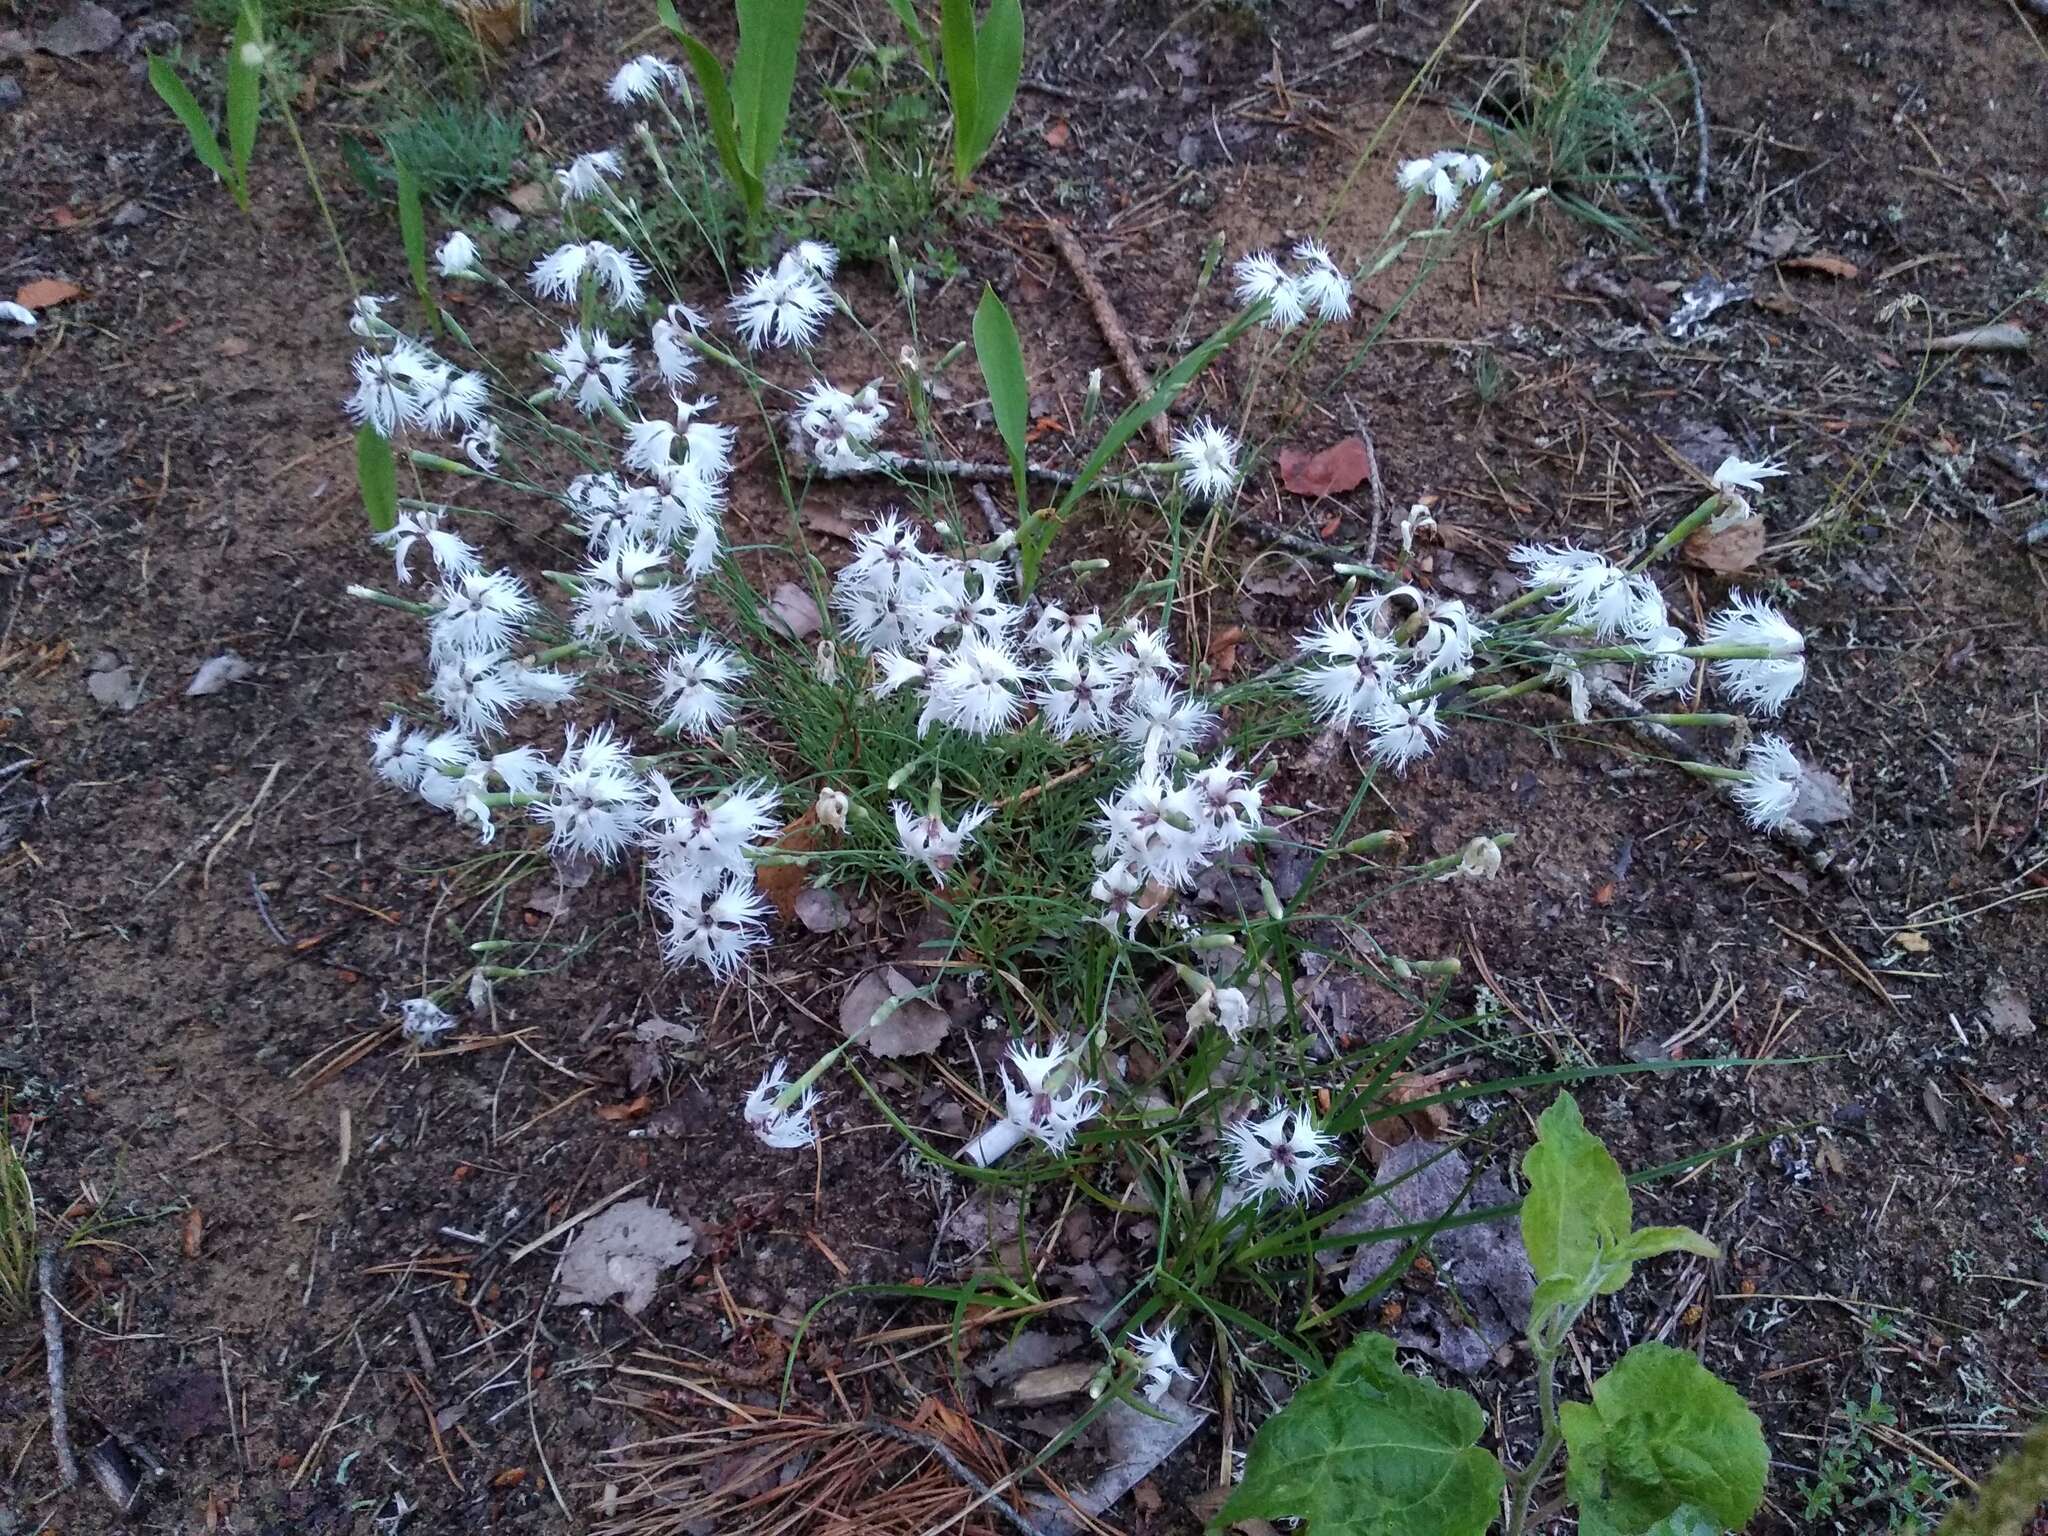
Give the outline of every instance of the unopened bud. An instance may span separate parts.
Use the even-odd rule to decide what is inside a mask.
[[[846,833],[850,800],[847,794],[837,789],[828,787],[821,790],[813,808],[816,819],[819,824],[839,834]]]

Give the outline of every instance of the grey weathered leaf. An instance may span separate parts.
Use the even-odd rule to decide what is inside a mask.
[[[124,30],[118,15],[93,0],[76,0],[40,33],[36,43],[41,50],[65,58],[106,51],[120,41]]]
[[[134,711],[143,702],[145,695],[141,681],[130,666],[121,663],[109,652],[102,652],[95,659],[87,680],[88,692],[94,700],[104,707],[119,710],[125,713]]]
[[[562,1260],[554,1305],[601,1305],[615,1298],[629,1314],[637,1315],[651,1302],[662,1273],[694,1256],[697,1238],[695,1227],[645,1198],[618,1203],[581,1225]]]
[[[1833,774],[1808,764],[1801,776],[1799,788],[1790,813],[1791,819],[1809,826],[1824,826],[1847,820],[1853,812],[1853,803],[1847,787]]]
[[[2016,1041],[2035,1035],[2037,1027],[2032,1019],[2027,994],[2001,973],[1993,976],[1986,988],[1982,1006],[1985,1023],[1995,1036],[2010,1041]]]
[[[185,691],[185,697],[207,696],[221,691],[230,684],[244,679],[253,674],[254,666],[231,650],[210,658],[199,667]]]
[[[939,1046],[951,1024],[946,1012],[928,1000],[908,996],[917,990],[916,985],[892,966],[879,966],[862,974],[843,996],[840,1011],[840,1027],[849,1038],[859,1036],[862,1045],[876,1057],[887,1058],[925,1054]],[[877,1012],[892,999],[904,999],[879,1026],[869,1027]]]
[[[793,907],[795,915],[807,930],[813,932],[828,932],[844,928],[851,920],[847,905],[834,889],[806,886],[795,897]]]
[[[803,640],[820,629],[822,621],[818,607],[808,591],[792,583],[785,582],[778,586],[770,596],[768,611],[762,616],[770,629],[793,640]]]

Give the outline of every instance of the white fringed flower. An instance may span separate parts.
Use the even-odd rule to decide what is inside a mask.
[[[1719,491],[1746,491],[1759,494],[1764,491],[1764,480],[1784,476],[1789,472],[1781,463],[1774,461],[1748,461],[1738,456],[1730,455],[1724,459],[1713,473],[1712,484]]]
[[[392,528],[373,535],[373,541],[393,550],[396,580],[402,585],[410,582],[409,558],[415,546],[423,541],[443,579],[457,577],[479,570],[480,553],[458,535],[443,526],[443,513],[434,510],[406,509],[400,512]]]
[[[592,275],[598,288],[607,295],[613,307],[628,310],[638,309],[644,300],[644,282],[648,270],[636,255],[597,239],[560,246],[538,261],[527,277],[530,287],[541,297],[567,303],[577,302],[584,274]]]
[[[447,278],[482,276],[478,249],[470,236],[465,232],[458,230],[450,233],[435,250],[436,267],[440,275]]]
[[[1770,832],[1788,823],[1806,772],[1787,740],[1775,734],[1764,734],[1751,742],[1744,755],[1745,779],[1733,783],[1733,793],[1752,827]]]
[[[368,425],[388,440],[403,428],[421,425],[425,410],[414,387],[421,376],[410,355],[400,351],[385,356],[367,350],[358,352],[351,363],[357,387],[343,405],[348,417],[359,425]]]
[[[1104,1097],[1101,1087],[1074,1072],[1078,1057],[1065,1035],[1058,1035],[1042,1053],[1021,1041],[1013,1043],[1002,1072],[1007,1120],[1057,1155],[1066,1149],[1079,1127],[1099,1111]],[[1013,1068],[1022,1084],[1010,1077]]]
[[[635,376],[631,350],[612,344],[606,331],[567,328],[560,346],[542,355],[543,361],[559,378],[558,388],[585,416],[594,416],[608,404],[615,406],[625,401]]]
[[[1708,643],[1771,647],[1775,654],[1765,658],[1724,658],[1712,660],[1711,671],[1724,691],[1759,714],[1776,716],[1805,679],[1804,636],[1769,603],[1731,592],[1729,606],[1713,617],[1705,628]]]
[[[994,808],[983,804],[973,805],[950,829],[940,815],[920,815],[906,802],[896,801],[891,806],[901,850],[905,856],[925,865],[931,873],[935,885],[944,887],[948,873],[980,827],[995,814]]]
[[[658,701],[665,712],[661,728],[694,737],[708,737],[716,733],[733,715],[734,705],[726,689],[748,674],[749,667],[736,653],[703,636],[690,649],[672,653],[665,659],[658,674]]]
[[[815,1087],[806,1087],[798,1099],[786,1107],[778,1107],[777,1100],[789,1085],[786,1075],[786,1060],[778,1059],[748,1096],[743,1107],[743,1116],[750,1129],[762,1143],[772,1148],[788,1150],[799,1149],[812,1145],[817,1140],[812,1118],[817,1096]]]
[[[623,166],[616,151],[606,150],[579,155],[566,167],[557,170],[555,174],[560,196],[565,203],[588,199],[599,194],[608,181],[622,174]]]
[[[1237,482],[1239,444],[1232,434],[1205,417],[1176,435],[1173,442],[1174,457],[1181,467],[1181,484],[1184,494],[1197,501],[1216,502],[1230,494]]]
[[[430,623],[431,641],[437,654],[504,651],[537,610],[519,580],[507,570],[487,574],[472,569],[461,573],[437,589],[431,600],[438,611]]]
[[[1350,317],[1352,292],[1350,280],[1336,264],[1326,246],[1318,240],[1303,240],[1295,245],[1291,253],[1299,268],[1293,279],[1297,292],[1307,307],[1327,322],[1340,322]]]
[[[1143,1374],[1139,1389],[1148,1402],[1156,1405],[1163,1402],[1176,1379],[1193,1381],[1195,1375],[1179,1364],[1174,1347],[1176,1332],[1170,1325],[1163,1325],[1153,1332],[1135,1330],[1127,1336],[1125,1343],[1135,1356]]]
[[[630,60],[615,73],[607,89],[609,100],[622,105],[659,98],[664,88],[673,90],[681,81],[681,72],[675,65],[655,55],[643,54]]]
[[[654,636],[672,631],[681,623],[689,603],[683,587],[654,578],[669,558],[662,550],[621,541],[605,554],[592,560],[577,574],[578,590],[570,625],[579,638],[598,644],[614,643],[643,648],[651,646]]]
[[[725,979],[735,971],[747,953],[769,941],[765,918],[770,908],[755,887],[751,873],[743,877],[727,875],[706,881],[695,870],[670,868],[658,873],[650,899],[670,921],[662,937],[663,957],[672,967],[690,963],[702,965],[717,979]]]
[[[1381,702],[1400,684],[1400,652],[1393,642],[1372,629],[1363,610],[1356,607],[1344,614],[1329,613],[1296,641],[1305,664],[1292,680],[1292,687],[1304,696],[1320,719],[1341,729],[1370,719]]]
[[[1373,734],[1367,745],[1369,753],[1376,762],[1401,774],[1415,762],[1432,753],[1444,734],[1444,727],[1437,721],[1437,699],[1432,697],[1404,702],[1388,696],[1375,707],[1370,722]]]
[[[784,346],[807,348],[815,341],[833,305],[831,292],[805,265],[786,261],[773,270],[763,269],[749,274],[742,288],[727,307],[749,349]]]
[[[687,305],[674,303],[651,326],[650,346],[655,358],[657,372],[664,383],[676,389],[694,378],[699,358],[685,338],[701,331],[707,323],[705,317]]]
[[[1241,1119],[1226,1127],[1223,1153],[1228,1173],[1245,1199],[1256,1199],[1273,1193],[1289,1201],[1304,1204],[1315,1197],[1320,1171],[1337,1160],[1329,1150],[1331,1140],[1318,1130],[1307,1107],[1291,1109],[1281,1104],[1262,1120]]]
[[[647,815],[646,791],[631,766],[629,750],[618,741],[607,724],[580,738],[575,727],[568,728],[562,757],[550,772],[549,799],[531,807],[532,815],[551,829],[550,848],[556,851],[571,851],[610,865],[638,835]]]

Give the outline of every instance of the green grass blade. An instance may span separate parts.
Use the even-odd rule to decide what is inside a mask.
[[[683,49],[699,89],[716,151],[729,179],[740,192],[750,217],[759,217],[765,198],[760,181],[749,169],[741,153],[733,103],[724,68],[710,49],[683,26],[671,0],[657,0],[657,14],[677,39]]]
[[[993,0],[975,43],[977,101],[969,173],[987,156],[1011,108],[1022,71],[1024,26],[1021,0]]]
[[[1007,449],[1013,476],[1016,516],[1020,522],[1029,515],[1026,461],[1029,402],[1028,378],[1020,340],[1011,316],[991,287],[986,285],[971,325],[977,360],[989,394],[996,425]]]
[[[370,425],[358,428],[356,435],[357,472],[360,491],[368,521],[373,532],[386,533],[395,526],[397,518],[397,484],[395,462],[390,443]]]
[[[955,180],[964,185],[973,170],[972,143],[979,120],[979,88],[976,55],[977,40],[972,0],[941,0],[940,42],[948,95],[953,117]]]
[[[253,154],[260,112],[261,68],[244,58],[245,45],[260,46],[260,33],[253,5],[244,5],[238,17],[229,47],[226,92],[226,118],[232,174],[231,184],[245,209],[248,205],[247,169]]]
[[[793,92],[798,51],[808,0],[739,0],[739,42],[733,68],[731,84],[742,159],[757,181],[763,182],[779,150]]]
[[[152,55],[148,62],[148,75],[152,87],[185,128],[195,156],[235,191],[238,204],[246,205],[214,129],[197,101],[169,62]]]
[[[419,180],[404,158],[394,156],[393,165],[396,184],[401,237],[416,292],[430,315],[436,314],[436,309],[429,282],[424,215]]]

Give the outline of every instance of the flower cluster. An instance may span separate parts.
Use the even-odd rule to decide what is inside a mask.
[[[1454,681],[1468,673],[1476,650],[1489,631],[1460,600],[1441,600],[1405,584],[1355,601],[1342,612],[1330,611],[1296,640],[1302,663],[1291,681],[1320,718],[1338,728],[1363,727],[1371,732],[1367,749],[1375,761],[1399,773],[1434,750],[1444,734],[1433,689],[1444,680]]]
[[[1427,157],[1404,160],[1396,168],[1396,186],[1405,193],[1427,195],[1432,201],[1438,222],[1455,215],[1469,190],[1483,187],[1482,204],[1490,207],[1502,195],[1497,168],[1483,156],[1462,150],[1442,149]]]
[[[1266,302],[1265,324],[1274,330],[1289,331],[1312,315],[1323,322],[1336,323],[1350,318],[1353,281],[1335,262],[1326,246],[1316,239],[1298,241],[1290,253],[1291,264],[1284,264],[1269,251],[1256,251],[1237,261],[1233,271],[1238,302],[1246,306]]]
[[[365,295],[355,300],[350,327],[364,342],[351,363],[356,387],[343,406],[350,419],[389,439],[407,430],[456,443],[473,464],[484,470],[496,468],[498,429],[488,416],[489,385],[480,372],[455,368],[424,345],[382,320],[381,309],[388,299]]]

